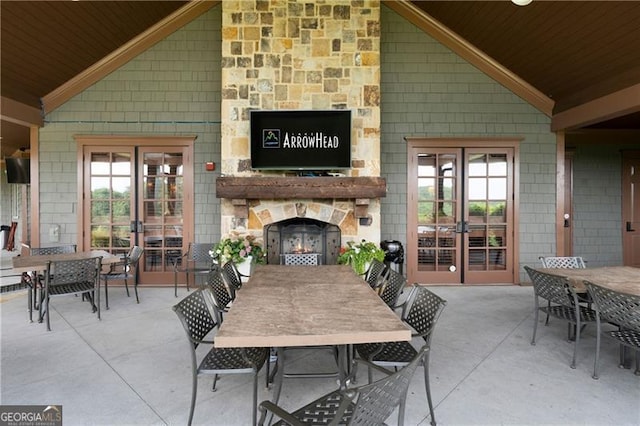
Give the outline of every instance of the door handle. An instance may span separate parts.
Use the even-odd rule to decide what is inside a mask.
[[[130,224],[130,232],[134,233],[138,232],[138,233],[143,231],[143,226],[141,221],[131,221]]]
[[[458,233],[469,233],[469,225],[467,221],[460,221],[456,223],[456,228],[455,232]]]
[[[633,232],[636,230],[632,228],[632,222],[628,221],[626,223],[626,231],[629,232]]]

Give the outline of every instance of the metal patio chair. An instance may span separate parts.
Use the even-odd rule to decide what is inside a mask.
[[[426,348],[422,354],[422,364],[424,368],[424,377],[425,387],[432,425],[436,424],[431,394],[429,376],[429,359],[431,342],[435,326],[447,302],[425,287],[414,284],[406,301],[403,305],[401,319],[413,329],[412,336],[422,338],[425,342],[424,348]],[[409,364],[420,352],[413,346],[412,342],[399,341],[397,342],[371,343],[355,345],[355,349],[359,357],[368,364],[368,378],[370,384],[372,380],[372,366],[397,368]],[[402,425],[404,418],[404,402],[401,402],[398,417],[398,424]]]
[[[625,354],[627,346],[635,351],[635,374],[640,376],[640,296],[628,294],[612,290],[585,280],[585,284],[595,306],[597,331],[596,342],[596,351],[593,378],[599,379],[599,365],[600,339],[602,335],[612,339],[620,344],[620,367],[624,367]],[[607,322],[618,327],[617,330],[602,330],[601,322]]]
[[[269,413],[274,414],[281,419],[273,425],[332,425],[336,424],[353,425],[382,425],[398,406],[404,406],[409,385],[418,366],[425,358],[430,348],[426,345],[416,351],[415,356],[398,371],[391,374],[386,370],[376,366],[371,367],[386,373],[384,377],[372,383],[352,388],[338,389],[323,396],[295,411],[289,412],[270,401],[263,401],[260,405],[261,416],[259,424],[264,425]],[[355,374],[359,360],[354,360],[352,371]]]
[[[243,283],[242,278],[248,278],[248,276],[241,274],[233,261],[227,261],[222,267],[222,273],[225,280],[229,288],[233,288],[234,290],[238,290],[242,287]]]
[[[253,347],[243,348],[222,348],[214,347],[213,336],[210,336],[211,331],[219,325],[212,314],[213,302],[210,298],[209,289],[198,289],[187,296],[173,307],[185,330],[189,343],[192,372],[192,395],[188,421],[188,425],[192,425],[196,399],[198,377],[202,375],[210,375],[214,376],[213,388],[214,392],[218,374],[250,374],[254,375],[253,392],[253,425],[257,420],[257,393],[258,373],[266,361],[268,354],[268,348]],[[211,349],[199,360],[195,350],[202,344],[211,345]],[[204,340],[208,337],[212,340]]]
[[[541,262],[543,268],[570,269],[581,269],[586,268],[586,264],[583,258],[579,256],[540,256],[539,259]],[[579,300],[586,303],[590,303],[589,297],[587,293],[581,294],[579,292],[578,296]],[[545,325],[548,325],[549,319],[549,315],[547,312],[545,323]]]
[[[178,277],[179,273],[186,273],[186,286],[188,292],[189,290],[189,275],[191,274],[195,276],[203,276],[208,274],[213,262],[209,252],[212,248],[214,244],[212,243],[189,243],[188,250],[181,256],[173,259],[174,273],[174,287],[175,297],[177,297]]]
[[[127,297],[130,297],[128,285],[128,280],[133,279],[136,302],[139,303],[138,288],[138,272],[137,270],[140,258],[145,250],[139,246],[133,246],[128,253],[123,256],[120,262],[109,264],[109,272],[101,273],[101,277],[104,282],[105,290],[105,303],[106,309],[109,309],[108,294],[108,281],[124,281]]]
[[[376,259],[372,259],[368,268],[364,276],[365,281],[374,289],[378,288],[386,277],[389,269],[386,264]]]
[[[590,307],[580,304],[580,300],[575,290],[566,277],[551,274],[539,271],[524,265],[525,270],[529,276],[532,282],[534,290],[534,327],[531,345],[535,345],[535,341],[537,329],[539,313],[541,311],[556,318],[567,321],[568,325],[568,341],[572,340],[572,330],[573,328],[574,351],[571,364],[571,368],[576,368],[577,353],[582,326],[587,323],[596,321],[596,313]],[[539,299],[547,300],[546,306],[540,306]]]
[[[406,278],[401,274],[391,269],[388,269],[386,276],[382,283],[378,288],[378,290],[380,297],[390,308],[395,309],[397,306],[397,302],[407,283]]]
[[[76,295],[81,294],[87,297],[91,303],[93,308],[93,312],[97,312],[98,319],[100,319],[99,286],[100,281],[99,276],[102,257],[96,257],[87,259],[55,261],[48,262],[44,283],[42,300],[40,304],[40,321],[44,320],[42,316],[46,314],[47,331],[51,331],[50,322],[50,299],[54,297],[68,295]]]

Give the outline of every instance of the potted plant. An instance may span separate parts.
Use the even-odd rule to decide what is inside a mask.
[[[355,272],[359,275],[363,275],[366,271],[370,263],[374,258],[382,262],[385,257],[385,252],[374,243],[363,239],[359,244],[352,241],[347,242],[347,246],[341,248],[340,254],[338,258],[338,263],[343,264],[352,265]]]
[[[231,260],[245,276],[250,274],[251,264],[266,264],[266,258],[262,243],[256,236],[242,231],[233,231],[228,235],[215,244],[209,253],[215,263],[222,265]]]

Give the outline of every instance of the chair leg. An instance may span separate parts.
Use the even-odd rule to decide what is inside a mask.
[[[424,375],[425,387],[430,413],[431,418],[430,423],[432,426],[436,425],[434,410],[431,393],[430,387],[429,372],[429,352],[427,352],[424,357],[423,361]]]
[[[46,317],[47,331],[51,331],[50,325],[49,306],[49,298],[47,294],[46,301],[45,311]],[[42,306],[42,301],[41,304]]]
[[[126,292],[127,293],[127,297],[130,297],[130,295],[128,287],[128,280],[125,278],[124,280]]]
[[[136,298],[136,303],[140,304],[139,303],[138,288],[138,285],[137,278],[134,282],[134,290]]]
[[[574,348],[573,357],[571,365],[572,370],[576,368],[576,366],[577,354],[580,336],[580,319],[578,318],[576,325],[569,323],[570,329],[573,328],[574,330]]]
[[[253,400],[252,421],[252,425],[256,426],[257,424],[257,410],[258,388],[258,372],[256,371],[254,372],[253,391]]]
[[[31,287],[28,287],[28,299],[27,299],[29,314],[29,321],[32,322],[33,322],[32,315],[33,317],[33,304],[32,297],[33,299],[32,291]]]
[[[640,350],[636,350],[635,352],[635,356],[636,368],[634,372],[635,375],[640,376]]]
[[[187,271],[186,276],[186,287],[188,293],[189,291],[189,274]]]
[[[177,297],[177,280],[178,274],[177,270],[174,270],[174,289],[175,297]]]
[[[534,308],[534,325],[532,338],[531,343],[531,345],[536,345],[535,341],[537,329],[539,314],[539,308],[537,300],[537,296],[536,295],[536,300]]]
[[[104,283],[105,285],[105,305],[107,310],[109,309],[108,296],[108,281],[106,278]]]
[[[197,393],[197,375],[195,371],[193,372],[192,385],[192,395],[190,409],[188,422],[188,426],[191,426],[193,418],[194,412]]]
[[[217,375],[219,374],[215,374],[214,377],[212,387],[212,392],[215,392],[217,390],[216,387],[217,381],[219,376]]]
[[[620,362],[619,363],[619,368],[625,368],[625,367],[626,347],[624,345],[620,344],[619,355]]]
[[[599,364],[600,342],[601,334],[601,325],[598,317],[596,324],[596,347],[594,365],[593,379],[597,379],[599,378],[598,374]]]

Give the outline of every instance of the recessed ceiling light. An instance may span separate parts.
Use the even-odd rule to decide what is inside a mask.
[[[519,6],[525,6],[531,3],[533,1],[531,0],[511,0],[512,2],[513,3]]]

